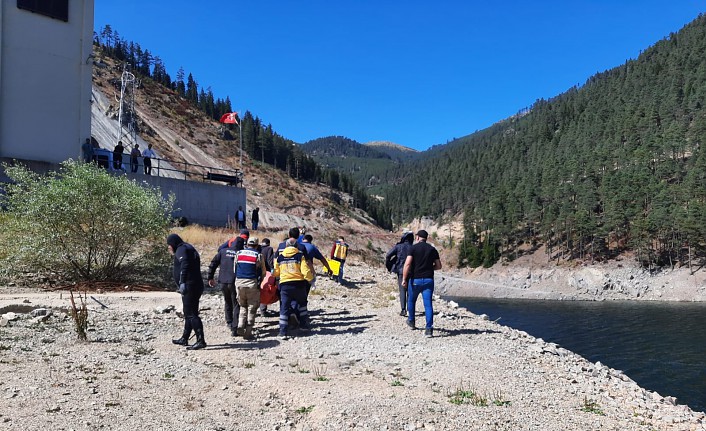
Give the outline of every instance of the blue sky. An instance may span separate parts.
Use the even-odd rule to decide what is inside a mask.
[[[641,51],[684,26],[706,10],[704,0],[669,0],[506,1],[500,2],[476,1],[359,0],[265,1],[194,1],[96,0],[95,5],[95,30],[110,24],[125,40],[134,41],[162,58],[173,80],[180,66],[192,73],[201,88],[211,87],[216,97],[230,96],[235,111],[251,111],[282,136],[301,143],[323,136],[340,135],[362,142],[385,140],[420,150],[478,131],[531,105],[536,99],[553,97],[593,75],[637,57]]]

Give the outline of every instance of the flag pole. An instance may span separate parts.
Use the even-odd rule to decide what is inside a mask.
[[[240,153],[240,169],[242,173],[242,148],[243,144],[242,133],[242,118],[239,118],[238,124],[239,126],[239,133]]]

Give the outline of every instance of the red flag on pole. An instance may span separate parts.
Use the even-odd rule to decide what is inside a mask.
[[[236,112],[233,112],[229,113],[223,114],[220,120],[221,123],[230,124],[238,124],[238,115]]]

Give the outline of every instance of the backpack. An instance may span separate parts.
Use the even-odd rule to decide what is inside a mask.
[[[260,303],[267,305],[272,304],[280,300],[279,298],[277,286],[275,282],[275,277],[268,271],[264,279],[262,280],[260,294]]]
[[[393,267],[393,271],[399,274],[401,274],[404,268],[405,262],[407,257],[410,253],[412,248],[412,244],[407,243],[409,242],[405,242],[398,245],[397,254],[397,258],[395,262]]]
[[[388,272],[392,272],[398,257],[397,254],[397,245],[390,250],[386,256],[385,262],[385,266]]]

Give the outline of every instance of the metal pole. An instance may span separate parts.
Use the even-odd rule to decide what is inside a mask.
[[[242,126],[242,118],[239,118],[240,121],[238,122],[239,126],[239,131],[240,151],[240,169],[242,173],[242,153],[243,149]]]

